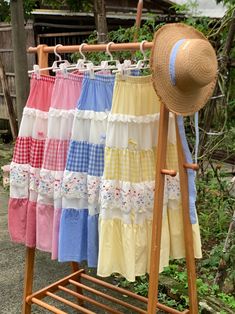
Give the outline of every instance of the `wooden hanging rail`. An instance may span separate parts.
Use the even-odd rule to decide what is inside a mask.
[[[110,44],[109,49],[111,51],[136,51],[140,49],[140,42],[137,42],[133,43],[116,43]],[[91,52],[106,51],[107,45],[108,44],[87,44],[82,47],[82,51],[85,52]],[[79,52],[79,49],[80,45],[70,45],[66,46],[58,46],[55,50],[59,53],[64,53]],[[37,47],[29,47],[28,50],[29,53],[38,53],[39,46],[43,46],[41,52],[46,53],[54,53],[55,46],[52,46],[40,45]],[[153,46],[153,42],[144,42],[143,47],[143,49],[151,49]]]

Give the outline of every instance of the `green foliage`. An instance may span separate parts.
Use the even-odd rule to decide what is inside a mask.
[[[31,13],[33,10],[33,9],[37,8],[37,1],[35,0],[23,0],[24,14],[27,21],[28,17],[29,19],[31,15]]]
[[[172,7],[178,14],[187,14],[189,16],[194,16],[199,14],[200,13],[198,9],[199,7],[198,1],[196,0],[188,0],[181,4],[173,4]]]
[[[143,296],[147,297],[148,295],[148,291],[149,285],[148,280],[148,276],[142,276],[137,279],[137,280],[134,284],[134,289],[135,293],[136,293]]]
[[[224,181],[221,182],[223,189],[216,178],[215,173],[211,170],[207,170],[204,176],[198,178],[198,202],[197,206],[198,210],[204,251],[204,259],[197,261],[198,277],[196,282],[199,299],[203,299],[208,296],[212,296],[223,302],[227,306],[234,310],[235,303],[235,299],[233,295],[220,291],[219,287],[213,283],[221,259],[225,260],[227,267],[228,279],[235,283],[235,243],[232,244],[225,254],[223,251],[224,242],[232,215],[233,209],[233,201],[226,191],[228,187],[228,183],[226,179],[226,173],[220,171],[219,175]],[[163,303],[180,311],[184,309],[188,306],[188,296],[183,291],[188,287],[186,267],[184,260],[170,261],[169,266],[165,267],[162,275],[173,279],[180,284],[180,288],[172,287],[170,293],[161,284],[159,288],[159,302]],[[148,277],[146,276],[137,280],[134,284],[134,291],[139,294],[147,296],[148,290]]]
[[[0,0],[0,22],[4,22],[9,21],[9,6],[8,2],[7,2],[4,0]]]
[[[157,29],[164,24],[160,24],[156,25],[156,23],[152,15],[149,15],[149,19],[143,24],[141,28],[137,30],[135,26],[128,28],[119,27],[117,30],[109,32],[108,37],[110,42],[119,43],[132,42],[134,41],[134,37],[137,33],[137,38],[136,40],[140,42],[144,40],[152,41],[154,33]],[[138,60],[143,58],[143,57],[140,51],[133,52],[127,51],[121,52],[113,52],[112,54],[114,59],[118,59],[118,60],[122,61],[126,59]],[[104,52],[96,53],[87,53],[86,55],[87,59],[91,61],[95,64],[99,64],[103,60],[107,60],[107,56]],[[95,30],[88,38],[87,43],[90,44],[97,44],[97,34]],[[73,61],[75,61],[80,58],[79,53],[75,53],[72,57]],[[150,54],[150,51],[146,51],[147,58]]]
[[[43,6],[46,6],[52,9],[64,9],[66,8],[72,11],[91,11],[93,6],[93,1],[91,0],[62,0],[64,1],[56,0],[23,0],[24,12],[25,18],[26,20],[31,17],[31,14],[33,10],[39,8]],[[9,22],[10,20],[10,6],[8,2],[4,0],[0,0],[0,22],[3,21]]]
[[[227,191],[229,188],[230,184],[226,178],[218,182],[216,175],[212,169],[208,169],[204,174],[204,176],[198,176],[197,181],[197,189],[198,193],[197,198],[197,206],[201,228],[201,232],[202,238],[205,243],[212,241],[212,244],[221,239],[225,237],[233,212],[233,206],[234,200],[228,195]],[[220,171],[218,175],[222,177],[226,174]],[[211,235],[213,235],[213,242],[211,239]],[[210,223],[213,221],[213,224]]]
[[[222,3],[222,4],[227,6],[229,8],[233,7],[235,4],[235,0],[216,0],[217,3]]]
[[[228,294],[222,293],[218,293],[218,297],[226,304],[232,309],[235,309],[235,300],[234,296]]]
[[[181,311],[188,307],[189,302],[188,295],[184,294],[184,289],[188,287],[187,274],[185,268],[185,263],[180,260],[178,261],[171,261],[169,265],[164,268],[163,275],[171,278],[180,283],[179,289],[172,287],[168,292],[164,286],[165,285],[160,284],[158,298],[159,302],[176,309]],[[197,291],[199,298],[203,300],[206,296],[213,296],[219,299],[226,305],[232,309],[235,309],[235,299],[233,295],[226,293],[220,291],[218,286],[213,283],[214,275],[210,273],[217,269],[210,266],[210,259],[206,260],[202,262],[203,267],[200,267],[200,275],[196,282],[197,287]],[[127,288],[131,288],[134,292],[143,296],[147,297],[149,284],[148,281],[148,276],[142,276],[137,278],[136,282],[132,284],[123,279],[121,282],[121,286]],[[213,251],[211,255],[217,255],[217,265],[219,261],[219,257],[217,253],[222,251],[221,247]]]

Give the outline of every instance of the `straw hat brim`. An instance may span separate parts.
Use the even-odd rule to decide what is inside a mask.
[[[191,115],[200,110],[206,103],[212,94],[215,86],[217,77],[210,83],[204,87],[197,89],[194,93],[180,90],[177,86],[173,86],[171,82],[169,70],[169,63],[171,51],[175,43],[182,38],[187,39],[199,39],[208,40],[205,36],[194,28],[181,23],[175,23],[162,26],[155,34],[153,42],[153,46],[151,54],[151,67],[153,74],[153,84],[156,92],[165,106],[172,112],[182,115],[187,116]]]

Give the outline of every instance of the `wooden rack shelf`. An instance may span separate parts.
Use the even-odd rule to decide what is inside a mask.
[[[125,289],[116,286],[88,275],[85,273],[84,269],[81,269],[40,290],[26,297],[26,302],[29,304],[35,304],[56,314],[64,314],[68,313],[60,309],[61,305],[66,305],[73,309],[79,310],[80,313],[94,314],[95,312],[86,308],[86,304],[92,304],[98,308],[102,309],[109,313],[118,314],[126,313],[116,309],[115,308],[105,304],[106,300],[129,310],[133,313],[146,314],[148,309],[143,309],[132,304],[132,303],[121,300],[121,298],[117,298],[101,291],[102,288],[113,291],[120,294],[120,297],[124,295],[134,300],[139,301],[146,307],[148,299]],[[189,309],[182,312],[179,311],[157,302],[157,308],[168,313],[177,314],[185,314],[189,313]],[[51,305],[42,300],[46,297],[49,297],[54,300],[58,301],[58,306]],[[98,301],[90,297],[82,294],[87,291],[100,299],[104,298],[104,302]],[[74,296],[77,302],[75,303],[65,297],[69,297]],[[89,287],[89,283],[95,284],[98,288]],[[61,297],[56,292],[64,292],[65,296]],[[82,282],[83,279],[88,285]],[[73,291],[75,287],[77,291]]]

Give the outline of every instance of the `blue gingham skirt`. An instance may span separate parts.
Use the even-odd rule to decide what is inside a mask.
[[[87,193],[78,193],[84,191],[84,185],[82,191],[78,191],[78,185],[76,185],[76,191],[71,202],[69,195],[69,189],[73,187],[79,179],[79,176],[85,176],[95,178],[98,182],[103,173],[104,165],[104,141],[98,140],[94,143],[89,141],[89,136],[83,138],[79,136],[79,132],[84,126],[84,119],[91,121],[93,135],[96,131],[96,120],[105,113],[107,114],[111,110],[114,81],[114,75],[96,75],[94,79],[90,78],[88,74],[84,76],[81,94],[77,106],[77,114],[81,114],[81,118],[74,120],[73,130],[68,153],[67,158],[65,175],[72,180],[78,180],[73,182],[66,180],[66,192],[63,197],[63,204],[67,204],[62,209],[60,224],[58,257],[59,261],[74,261],[79,262],[86,260],[89,267],[96,267],[98,254],[98,214],[90,215],[88,208],[86,207],[81,208],[79,204],[85,204],[86,200],[81,200],[75,195],[82,195],[86,197]],[[105,139],[105,121],[103,121],[103,129],[97,127],[97,138]],[[79,205],[74,208],[75,203]],[[90,133],[87,129],[85,133]]]

